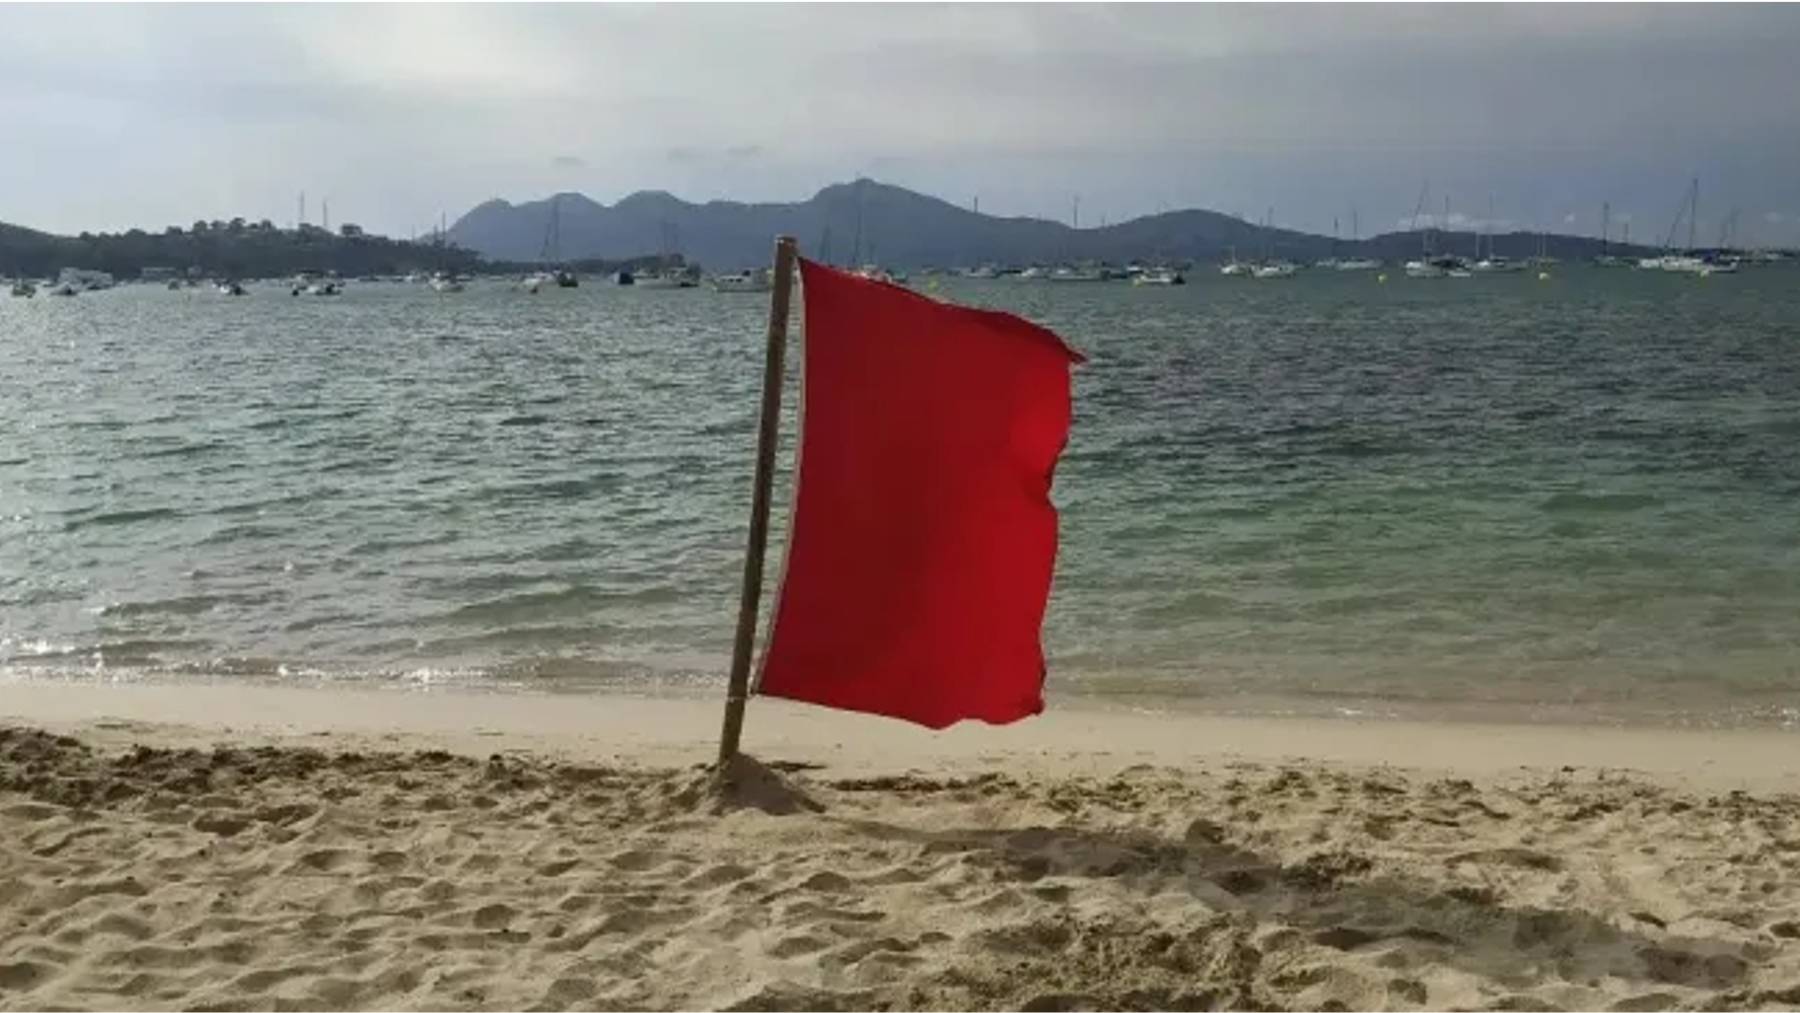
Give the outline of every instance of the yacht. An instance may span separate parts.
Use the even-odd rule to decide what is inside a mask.
[[[1041,280],[1048,277],[1048,272],[1043,268],[1035,265],[1026,268],[1016,276],[1021,280]]]
[[[37,290],[35,285],[23,278],[11,284],[10,293],[13,297],[30,298],[35,296]]]
[[[223,281],[215,283],[215,292],[220,295],[233,296],[242,296],[246,294],[244,287],[236,281]]]
[[[452,274],[441,272],[436,272],[428,283],[432,290],[442,293],[456,293],[464,291],[465,287],[463,281]]]
[[[1107,280],[1106,271],[1097,268],[1083,267],[1061,266],[1049,273],[1049,280],[1056,282],[1094,282]]]
[[[983,265],[963,271],[964,278],[980,280],[989,280],[997,278],[999,274],[998,268],[992,265]]]
[[[902,286],[906,285],[907,279],[904,273],[894,272],[871,264],[862,266],[850,272],[855,276],[884,283]]]
[[[1337,271],[1351,271],[1374,270],[1379,269],[1382,265],[1381,261],[1369,258],[1346,258],[1337,260],[1334,266]]]
[[[1184,285],[1185,279],[1181,272],[1171,268],[1153,268],[1137,274],[1133,279],[1133,284],[1140,286],[1161,286]]]
[[[1238,259],[1234,245],[1229,250],[1229,261],[1220,267],[1221,275],[1229,277],[1246,277],[1252,275],[1253,269],[1251,265]]]
[[[635,286],[640,288],[655,289],[681,289],[698,287],[699,279],[697,270],[691,267],[656,271],[635,276]]]
[[[1488,274],[1493,273],[1512,273],[1525,271],[1528,265],[1523,262],[1496,255],[1491,254],[1475,262],[1472,266],[1472,270],[1476,273]]]
[[[1405,270],[1408,277],[1419,278],[1464,278],[1471,277],[1472,273],[1462,258],[1448,255],[1440,255],[1409,261],[1405,265]]]
[[[1258,265],[1252,269],[1252,277],[1260,279],[1281,278],[1287,278],[1295,276],[1297,269],[1296,265],[1283,261],[1277,261]]]
[[[710,280],[711,287],[717,292],[726,293],[752,293],[769,292],[773,287],[767,269],[751,271],[742,271],[713,276]]]

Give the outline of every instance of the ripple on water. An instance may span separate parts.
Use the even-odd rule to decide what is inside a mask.
[[[1747,272],[1709,288],[1567,266],[1555,287],[1384,285],[1314,273],[1279,291],[1200,277],[1181,290],[941,281],[946,298],[1025,311],[1092,354],[1075,378],[1075,429],[1053,495],[1062,508],[1060,556],[1046,634],[1053,686],[1159,684],[1216,700],[1252,692],[1322,699],[1665,700],[1682,707],[1790,690],[1800,661],[1800,537],[1791,521],[1800,492],[1800,361],[1792,353],[1800,296],[1792,271]],[[0,372],[0,517],[29,519],[0,527],[0,662],[90,672],[94,664],[247,676],[514,679],[529,683],[714,678],[730,645],[761,376],[761,319],[751,303],[592,286],[525,303],[512,286],[477,284],[454,300],[407,285],[352,285],[329,309],[264,285],[236,302],[124,286],[67,318],[0,305],[0,344],[33,370]],[[774,549],[779,559],[799,397],[787,397]]]

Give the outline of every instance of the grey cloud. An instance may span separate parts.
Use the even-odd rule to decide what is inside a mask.
[[[373,228],[397,231],[496,195],[527,200],[567,187],[570,169],[603,202],[639,189],[667,189],[693,199],[793,199],[861,172],[1004,213],[1066,217],[1072,194],[1081,193],[1084,222],[1186,206],[1277,211],[1279,224],[1324,231],[1359,208],[1364,225],[1409,218],[1422,179],[1470,219],[1494,197],[1496,222],[1598,231],[1601,202],[1648,233],[1667,228],[1690,174],[1703,178],[1702,229],[1712,229],[1733,208],[1800,206],[1800,112],[1792,54],[1800,44],[1800,8],[1778,6],[1598,5],[1138,7],[1087,6],[673,6],[357,8],[358,33],[320,32],[333,10],[277,6],[114,8],[103,18],[53,7],[11,7],[0,40],[0,119],[33,157],[0,159],[0,220],[69,231],[239,214],[287,219],[296,190],[331,191]],[[1763,231],[1800,241],[1800,222],[1744,211]],[[96,157],[96,132],[126,157]]]

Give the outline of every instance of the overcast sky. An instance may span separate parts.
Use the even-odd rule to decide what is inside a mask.
[[[995,212],[1068,218],[1078,193],[1083,226],[1173,207],[1201,206],[1326,233],[1357,209],[1365,236],[1410,217],[1427,179],[1430,210],[1498,221],[1595,233],[1603,199],[1637,239],[1661,240],[1694,173],[1701,178],[1701,233],[1709,242],[1733,207],[1746,241],[1800,240],[1800,7],[1642,6],[1567,7],[759,6],[19,7],[0,10],[0,220],[62,232],[147,227],[240,215],[291,224],[302,189],[312,222],[329,199],[332,219],[402,236],[495,195],[518,201],[574,189],[608,204],[637,189],[665,189],[687,199],[792,200],[861,174]]]

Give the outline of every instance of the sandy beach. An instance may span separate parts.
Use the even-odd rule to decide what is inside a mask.
[[[799,706],[753,701],[737,791],[721,798],[705,770],[719,714],[716,699],[201,685],[8,684],[0,688],[0,1000],[4,1008],[1179,1008],[1790,1008],[1800,1004],[1800,758],[1792,733],[1249,719],[1057,701],[1045,717],[1003,729],[964,727],[941,734]]]

